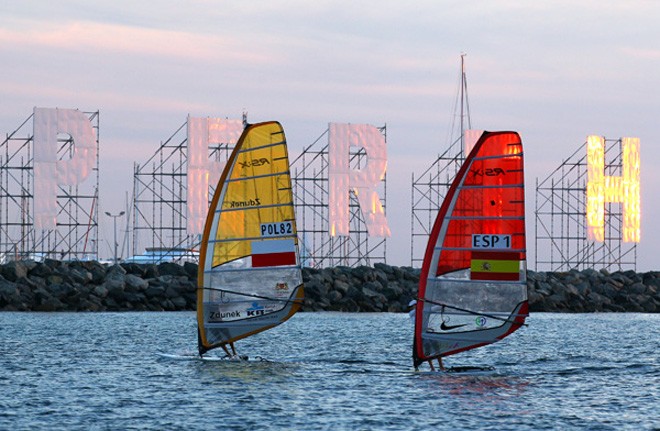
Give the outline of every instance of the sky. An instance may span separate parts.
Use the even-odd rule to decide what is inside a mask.
[[[525,147],[526,167],[528,250],[534,251],[534,180],[545,178],[594,133],[614,140],[628,135],[641,138],[642,233],[638,249],[637,270],[660,270],[655,257],[660,254],[660,199],[660,133],[657,127],[660,117],[660,2],[639,0],[528,1],[524,0],[456,1],[243,1],[57,1],[21,0],[0,4],[0,54],[5,61],[0,71],[0,132],[11,133],[31,114],[34,106],[100,111],[100,212],[123,210],[126,193],[133,188],[133,162],[145,162],[189,116],[239,118],[246,111],[250,122],[277,120],[284,125],[292,158],[325,132],[330,121],[387,125],[388,177],[388,202],[411,202],[411,173],[421,173],[450,142],[461,55],[465,56],[472,124],[475,129],[519,131]],[[410,265],[410,206],[391,205],[387,216],[393,236],[388,240],[388,264]],[[111,243],[113,223],[102,216],[99,237]]]

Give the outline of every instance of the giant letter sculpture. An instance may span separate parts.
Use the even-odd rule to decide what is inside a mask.
[[[209,184],[216,185],[226,162],[210,161],[208,148],[210,143],[225,143],[234,146],[243,131],[243,125],[241,120],[231,120],[216,118],[197,118],[188,116],[187,125],[187,207],[187,231],[189,235],[197,235],[202,233],[204,226],[209,206]]]
[[[56,229],[56,221],[58,212],[57,201],[57,185],[76,185],[85,180],[93,170],[97,155],[97,149],[95,135],[91,122],[84,113],[74,109],[40,108],[35,107],[33,115],[34,169],[34,223],[35,229],[52,230]],[[73,141],[73,152],[71,158],[67,160],[58,160],[58,133],[69,134]]]
[[[587,140],[588,181],[587,186],[587,214],[588,240],[603,242],[605,238],[605,227],[604,204],[607,202],[623,204],[623,242],[640,242],[640,165],[639,138],[622,138],[623,157],[622,164],[622,176],[618,177],[604,175],[605,159],[605,143],[603,137],[592,135]]]
[[[356,197],[364,218],[369,236],[390,237],[390,232],[376,188],[385,175],[387,159],[386,150],[386,144],[383,136],[376,127],[369,125],[359,125],[330,123],[329,129],[329,219],[331,236],[344,235],[349,235],[349,192],[353,191]],[[367,164],[361,169],[351,170],[349,162],[350,146],[364,148],[367,155]]]

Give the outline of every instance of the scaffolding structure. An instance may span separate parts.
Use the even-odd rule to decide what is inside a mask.
[[[33,113],[0,144],[0,261],[24,259],[42,260],[48,258],[63,260],[86,260],[98,258],[98,201],[99,179],[99,111],[83,113],[89,120],[95,132],[96,158],[90,177],[79,185],[57,185],[57,216],[54,230],[38,230],[35,226],[33,213],[34,205],[34,164]],[[75,151],[73,137],[63,133],[57,136],[57,160],[64,161],[73,158]]]
[[[187,183],[188,153],[187,120],[169,137],[144,164],[134,164],[134,178],[132,216],[132,253],[134,257],[144,250],[174,251],[179,250],[198,250],[201,239],[198,234],[189,233],[187,227]],[[234,144],[222,143],[209,144],[209,159],[226,162],[234,148]],[[209,184],[209,199],[212,199],[216,184]],[[190,257],[190,253],[181,256]]]
[[[411,182],[411,267],[421,267],[429,236],[441,205],[454,179],[466,157],[465,151],[466,129],[471,129],[471,122],[465,66],[465,53],[461,57],[461,64],[458,89],[454,103],[454,113],[450,130],[450,136],[459,136],[450,141],[448,148],[436,158],[434,162],[421,174],[417,176],[413,172]]]
[[[329,128],[323,133],[296,158],[291,163],[293,190],[302,265],[317,268],[340,266],[353,267],[363,265],[371,266],[376,262],[386,262],[386,238],[370,237],[357,198],[351,190],[349,200],[349,216],[350,236],[330,236],[329,205],[329,146],[328,142]],[[364,148],[351,148],[349,155],[349,165],[353,170],[365,166],[368,157]],[[387,180],[385,174],[377,189],[383,209],[387,214],[386,205]],[[387,141],[386,126],[378,128]]]
[[[549,176],[542,180],[536,179],[535,225],[535,271],[564,271],[572,269],[603,268],[610,270],[636,269],[637,255],[637,244],[623,242],[623,212],[621,203],[605,203],[605,236],[603,242],[588,241],[588,231],[586,214],[588,173],[586,147],[585,143],[565,160]],[[605,167],[604,174],[608,176],[620,176],[622,171],[622,140],[605,140]]]
[[[416,177],[413,172],[412,176],[411,205],[412,209],[411,222],[411,267],[421,267],[424,258],[424,254],[429,236],[441,205],[454,179],[465,159],[463,149],[462,138],[455,141],[421,174]]]

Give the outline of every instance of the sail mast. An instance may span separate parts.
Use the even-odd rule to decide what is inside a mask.
[[[467,119],[467,129],[472,129],[468,96],[467,78],[465,68],[465,57],[467,54],[463,53],[461,56],[461,68],[460,91],[460,127],[461,133],[460,137],[461,143],[461,151],[463,155],[463,158],[467,157],[465,150],[465,133],[466,129],[465,124],[465,119]]]

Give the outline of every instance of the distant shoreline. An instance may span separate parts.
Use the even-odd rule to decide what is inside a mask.
[[[0,311],[179,311],[196,309],[197,264],[187,262],[182,265],[174,263],[148,264],[125,263],[107,266],[93,261],[62,262],[48,259],[44,263],[31,261],[13,261],[0,266]],[[588,270],[560,272],[541,272],[527,271],[530,312],[660,312],[660,271],[641,273],[627,271],[610,273],[604,270]],[[409,301],[416,297],[420,269],[394,266],[378,263],[371,267],[337,267],[320,269],[304,268],[305,298],[302,311],[385,312],[406,312]]]

